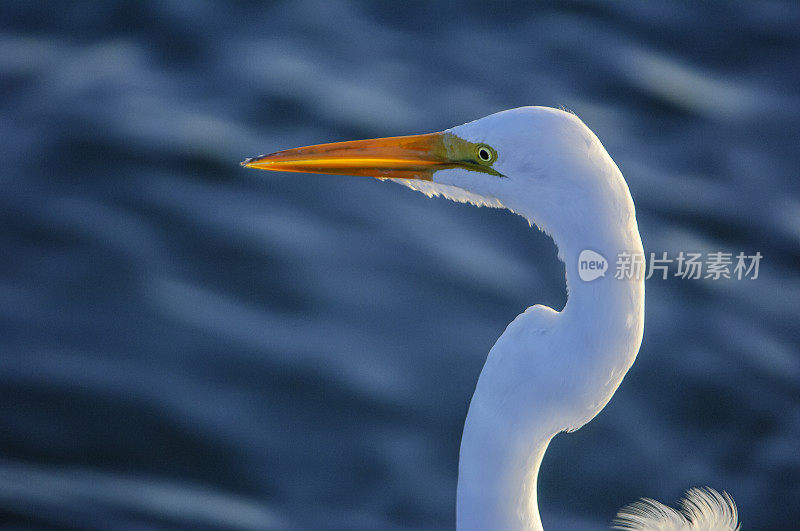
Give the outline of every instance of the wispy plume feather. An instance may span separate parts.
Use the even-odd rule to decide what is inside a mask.
[[[679,510],[674,509],[652,499],[644,498],[621,509],[613,522],[613,529],[625,531],[740,531],[736,506],[731,497],[725,492],[720,493],[708,487],[692,488],[686,491],[684,498],[679,501]]]

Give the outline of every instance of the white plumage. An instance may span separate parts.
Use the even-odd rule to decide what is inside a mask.
[[[551,439],[559,432],[576,430],[596,416],[611,398],[636,357],[642,340],[644,321],[644,274],[618,279],[611,273],[584,282],[579,275],[579,257],[586,249],[614,264],[620,253],[644,254],[632,199],[623,176],[596,136],[574,114],[543,107],[526,107],[505,111],[436,134],[321,145],[285,151],[245,161],[245,165],[271,170],[366,175],[394,180],[430,196],[440,195],[455,201],[512,210],[551,235],[565,265],[568,300],[561,312],[541,305],[531,306],[510,324],[488,354],[470,405],[461,442],[457,499],[457,526],[459,530],[542,530],[537,500],[537,481],[540,464]],[[692,489],[678,512],[647,499],[622,510],[617,523],[620,529],[671,529],[736,530],[736,509],[728,494]]]
[[[740,527],[736,506],[731,497],[725,492],[720,493],[712,488],[690,488],[679,502],[679,511],[651,499],[644,498],[621,509],[614,522],[614,528],[623,531],[738,531]]]
[[[533,306],[511,323],[490,352],[470,406],[461,447],[458,490],[458,529],[541,529],[536,497],[539,464],[552,437],[560,431],[573,431],[589,421],[606,405],[634,360],[642,338],[644,314],[644,278],[623,280],[600,278],[590,284],[577,279],[578,253],[589,248],[612,260],[619,251],[643,253],[633,203],[621,173],[594,134],[573,114],[546,108],[522,108],[504,112],[449,130],[468,141],[488,144],[497,150],[498,158],[494,166],[506,178],[496,179],[458,168],[435,172],[432,181],[395,180],[423,193],[482,206],[506,208],[520,214],[552,236],[565,263],[569,298],[561,313],[545,306]],[[725,531],[738,529],[736,507],[726,492],[721,495],[711,489],[689,489],[679,512],[649,499],[641,501],[622,509],[616,522],[619,529],[666,531],[670,530]]]

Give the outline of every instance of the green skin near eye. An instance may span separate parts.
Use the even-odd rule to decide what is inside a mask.
[[[445,133],[442,144],[444,151],[441,155],[449,160],[458,162],[459,166],[470,171],[476,171],[500,177],[504,177],[502,174],[493,169],[491,165],[497,160],[497,154],[495,150],[486,144],[479,144],[467,141],[450,133]],[[488,160],[482,160],[480,152],[485,150],[490,155]]]

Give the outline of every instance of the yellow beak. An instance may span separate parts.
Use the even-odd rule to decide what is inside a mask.
[[[426,180],[431,180],[433,173],[437,170],[462,166],[464,162],[455,160],[448,156],[447,137],[452,135],[445,133],[433,133],[423,135],[405,136],[322,144],[281,151],[267,155],[247,159],[242,162],[242,166],[273,171],[316,173]]]

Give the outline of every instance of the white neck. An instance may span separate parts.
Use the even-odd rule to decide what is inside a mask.
[[[570,219],[584,220],[582,226],[546,222],[570,216],[544,212],[544,224],[559,247],[559,256],[565,264],[569,300],[561,313],[539,306],[530,308],[510,325],[489,354],[472,399],[462,439],[458,481],[457,522],[459,530],[537,530],[542,528],[537,501],[537,479],[541,461],[552,437],[559,432],[577,429],[595,416],[608,402],[636,357],[642,337],[644,310],[644,278],[624,280],[614,278],[618,252],[643,253],[629,189],[618,173],[596,193],[613,197],[607,201],[587,201],[577,207],[581,213]],[[587,283],[578,277],[578,256],[583,249],[595,250],[608,260],[609,268],[605,276]],[[532,213],[516,204],[515,211],[536,223]]]

